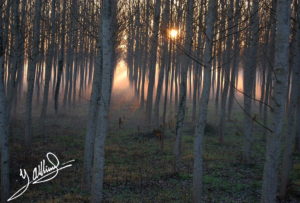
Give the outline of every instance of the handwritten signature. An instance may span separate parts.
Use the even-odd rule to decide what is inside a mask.
[[[26,170],[27,169],[20,169],[20,176],[23,180],[27,180],[27,183],[22,187],[7,200],[8,202],[18,198],[26,192],[31,184],[38,184],[47,182],[55,178],[61,170],[71,167],[72,165],[71,163],[75,162],[75,160],[71,160],[62,164],[60,164],[60,162],[56,155],[54,153],[48,152],[46,155],[46,159],[47,161],[50,166],[46,165],[46,163],[45,159],[42,160],[38,166],[33,169],[32,173],[32,177],[30,180],[30,178]]]

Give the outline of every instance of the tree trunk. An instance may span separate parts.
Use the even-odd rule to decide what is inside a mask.
[[[253,96],[253,88],[255,84],[256,67],[257,57],[257,53],[259,38],[259,33],[258,10],[259,4],[258,0],[255,0],[251,9],[251,15],[250,24],[251,24],[249,32],[249,46],[247,52],[248,56],[246,60],[246,64],[244,68],[244,92],[246,96],[244,96],[244,108],[246,112],[244,115],[244,138],[243,157],[244,161],[249,162],[251,158],[251,151],[253,139],[252,135],[253,133],[253,129],[252,106],[252,97],[255,97],[255,93]]]
[[[164,76],[168,74],[169,74],[166,69],[167,69],[168,63],[167,61],[169,53],[168,52],[168,45],[169,40],[168,40],[163,37],[162,44],[163,42],[162,49],[161,65],[160,69],[158,83],[157,88],[157,92],[155,102],[154,112],[155,124],[158,127],[160,123],[159,111],[160,107],[160,101],[163,88],[162,89],[163,85]],[[161,31],[164,35],[169,25],[170,5],[170,4],[169,0],[167,0],[165,3],[165,8],[163,14],[161,27]]]
[[[233,103],[236,89],[233,87],[236,87],[236,80],[240,58],[240,34],[238,30],[239,28],[238,23],[239,25],[240,11],[240,1],[237,0],[235,3],[235,9],[236,9],[235,13],[235,17],[234,24],[236,25],[233,32],[234,33],[234,55],[232,67],[231,80],[228,105],[228,117],[229,121],[231,119]]]
[[[263,177],[262,194],[262,202],[267,203],[272,202],[276,202],[276,195],[278,183],[278,170],[280,154],[280,142],[283,124],[284,119],[283,118],[285,111],[285,105],[287,85],[287,77],[288,67],[289,46],[290,24],[290,1],[282,0],[278,0],[277,3],[276,28],[275,47],[275,51],[273,73],[274,71],[273,82],[274,86],[273,88],[271,100],[272,107],[271,116],[271,127],[272,131],[267,135],[266,158],[264,169]]]
[[[181,160],[181,148],[182,130],[184,123],[186,107],[187,82],[187,74],[190,64],[190,58],[184,55],[182,55],[181,66],[181,73],[180,92],[180,96],[178,109],[177,113],[176,132],[176,137],[174,153],[175,153],[175,171],[178,172],[180,160]],[[184,46],[185,46],[185,50],[187,53],[191,53],[193,40],[192,42],[193,34],[193,24],[194,4],[194,0],[188,0],[187,4],[186,25],[186,30]]]
[[[225,124],[226,112],[226,108],[228,93],[230,81],[230,74],[231,62],[232,44],[232,40],[233,38],[230,29],[232,26],[234,1],[230,0],[230,5],[228,11],[227,27],[228,31],[227,33],[228,37],[226,43],[226,56],[224,60],[225,64],[224,71],[224,80],[225,78],[224,84],[224,88],[222,92],[221,102],[221,106],[219,124],[219,132],[218,130],[220,142],[223,143],[224,135]]]
[[[150,51],[150,57],[149,76],[148,91],[147,95],[147,99],[146,112],[147,120],[151,125],[152,119],[152,110],[153,98],[153,94],[155,83],[156,66],[157,58],[158,37],[159,33],[160,14],[161,12],[161,0],[156,0],[155,7],[154,18],[154,22],[153,33],[151,43],[152,45]]]
[[[201,107],[199,112],[199,116],[195,130],[194,153],[194,157],[193,180],[193,202],[202,202],[202,194],[203,186],[202,188],[203,172],[203,140],[207,118],[208,103],[210,94],[211,80],[212,51],[214,34],[214,25],[216,20],[217,4],[216,0],[209,0],[208,12],[206,22],[205,44],[204,57],[204,78],[203,89],[200,101],[200,105]]]
[[[94,76],[92,90],[90,103],[89,110],[89,115],[87,127],[87,131],[85,139],[84,158],[84,172],[83,177],[84,175],[83,184],[84,188],[89,192],[91,188],[92,178],[93,156],[94,150],[93,146],[95,139],[97,124],[98,113],[99,107],[99,102],[101,98],[100,96],[101,84],[102,76],[101,78],[102,66],[102,57],[101,40],[100,38],[98,48],[99,56],[97,57],[97,61],[94,67]]]
[[[32,44],[33,44],[28,66],[28,76],[27,80],[28,86],[27,90],[26,103],[25,132],[25,144],[27,148],[29,148],[31,144],[32,136],[32,102],[34,87],[35,76],[37,61],[38,60],[40,35],[40,28],[41,12],[42,4],[41,0],[37,0],[35,3],[35,13],[34,22],[33,39]]]
[[[59,57],[58,66],[57,76],[55,89],[54,98],[54,103],[55,113],[58,113],[59,97],[59,95],[61,83],[62,74],[64,65],[65,51],[65,34],[66,28],[65,24],[66,18],[66,1],[64,1],[63,4],[62,23],[62,30],[60,42],[60,53]]]
[[[201,64],[195,64],[194,67],[194,74],[193,78],[194,82],[193,96],[192,107],[192,121],[195,125],[196,123],[197,106],[198,94],[199,90],[201,86],[201,79],[200,75],[202,75],[202,68]],[[198,47],[197,52],[197,56],[200,58],[204,57],[203,56],[203,52],[202,47],[204,47],[202,42],[202,38],[203,32],[202,34],[202,29],[199,28],[198,32],[197,45]],[[203,14],[199,16],[199,25],[202,25],[203,23],[203,16],[205,16],[204,8],[204,4],[201,0],[200,13]]]
[[[8,198],[10,185],[9,176],[9,143],[8,138],[9,134],[8,117],[6,96],[4,84],[4,47],[2,35],[3,34],[2,29],[2,19],[0,21],[0,127],[1,159],[1,201],[2,203],[6,202],[7,198]],[[0,16],[1,19],[2,17],[3,16]]]
[[[283,160],[281,168],[280,178],[281,182],[280,187],[280,198],[283,199],[285,198],[287,191],[287,187],[289,182],[289,178],[290,172],[292,168],[292,158],[293,150],[295,146],[294,144],[295,140],[295,130],[296,126],[295,123],[297,108],[299,109],[300,96],[299,91],[300,93],[300,5],[296,5],[298,6],[297,10],[298,16],[297,22],[295,27],[296,29],[296,36],[293,43],[296,47],[293,49],[291,49],[291,54],[295,54],[292,60],[295,63],[291,63],[293,70],[292,68],[293,73],[292,86],[291,94],[290,103],[288,107],[288,122],[287,131],[284,137],[284,147]]]
[[[96,203],[101,202],[103,199],[104,163],[105,158],[104,151],[105,139],[108,133],[108,117],[110,102],[113,68],[114,48],[112,43],[113,37],[113,18],[115,14],[118,0],[103,0],[102,10],[101,27],[101,34],[99,38],[102,44],[102,71],[101,90],[99,104],[96,133],[95,138],[94,147],[92,184],[92,195],[91,202]]]
[[[47,114],[48,102],[49,91],[51,75],[51,72],[54,59],[54,51],[55,35],[56,27],[55,23],[56,13],[56,0],[52,0],[51,19],[52,26],[50,38],[50,42],[47,56],[46,63],[45,83],[44,88],[43,104],[42,105],[41,118],[44,120]]]

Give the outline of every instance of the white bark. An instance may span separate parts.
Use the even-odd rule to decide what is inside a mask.
[[[98,52],[99,50],[99,55],[96,60],[97,60],[94,69],[94,74],[91,98],[89,109],[89,115],[87,127],[87,131],[85,139],[84,160],[84,176],[83,185],[86,190],[91,190],[92,176],[93,158],[95,137],[96,133],[97,123],[99,104],[101,104],[97,101],[100,101],[101,97],[100,98],[101,82],[102,62],[101,57],[102,59],[101,46],[101,42],[99,39]]]
[[[113,69],[114,62],[113,61],[113,49],[114,49],[112,41],[113,39],[113,15],[117,15],[114,12],[113,7],[117,6],[117,0],[103,0],[102,10],[101,29],[102,36],[100,37],[102,44],[102,72],[101,89],[98,113],[97,127],[94,145],[94,157],[92,183],[92,197],[91,202],[97,203],[103,201],[103,192],[104,170],[104,160],[105,162],[104,149],[105,139],[107,135],[108,131],[108,115],[110,103],[111,88]]]

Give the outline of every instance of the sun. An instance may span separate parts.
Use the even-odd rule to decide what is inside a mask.
[[[169,31],[169,35],[171,39],[176,39],[178,35],[178,30],[176,29],[170,29]]]

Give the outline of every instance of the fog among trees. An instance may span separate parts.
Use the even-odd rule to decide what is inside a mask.
[[[0,75],[1,203],[10,200],[18,190],[28,183],[28,188],[13,201],[20,202],[246,202],[300,202],[300,0],[227,0],[64,0],[0,0]],[[45,178],[51,167],[57,170],[57,177],[37,184],[36,178]],[[60,159],[58,165],[45,155],[50,151]],[[34,170],[39,170],[38,177],[34,176]]]

